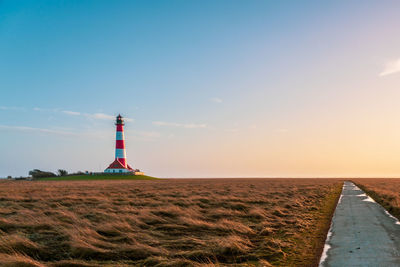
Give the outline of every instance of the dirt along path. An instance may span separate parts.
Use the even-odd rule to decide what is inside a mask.
[[[400,266],[400,224],[398,220],[392,216],[381,206],[368,196],[359,188],[351,182],[344,182],[343,190],[336,208],[320,262],[320,266],[383,266],[387,267],[392,266]]]

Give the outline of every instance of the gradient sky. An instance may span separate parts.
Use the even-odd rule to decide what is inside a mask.
[[[0,177],[26,175],[33,168],[53,171],[62,168],[72,171],[103,171],[113,159],[115,131],[113,117],[119,113],[128,118],[125,129],[128,164],[151,175],[161,177],[293,177],[371,176],[400,177],[400,1],[251,1],[247,0],[177,1],[26,1],[2,0],[0,8]]]

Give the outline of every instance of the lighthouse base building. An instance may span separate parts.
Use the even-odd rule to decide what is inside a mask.
[[[140,172],[139,170],[135,170],[131,168],[127,163],[127,165],[126,167],[120,162],[118,158],[116,159],[115,159],[113,163],[110,164],[104,172],[107,173],[133,173]],[[142,172],[141,174],[143,174]]]
[[[127,164],[126,155],[124,135],[123,125],[124,127],[124,121],[121,115],[118,115],[116,119],[116,137],[115,160],[105,169],[104,173],[115,173],[140,175],[144,175],[144,173],[137,169],[133,169],[132,167]]]

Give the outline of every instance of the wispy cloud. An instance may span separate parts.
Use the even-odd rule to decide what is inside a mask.
[[[83,113],[83,115],[94,119],[107,120],[115,120],[116,118],[116,116],[115,115],[111,115],[102,113],[95,113],[93,114]],[[131,118],[124,117],[123,119],[128,122],[132,122],[135,120]]]
[[[0,110],[26,110],[22,107],[8,106],[7,106],[0,106]]]
[[[33,107],[35,108],[31,108],[31,110],[40,112],[61,113],[72,116],[80,116],[85,117],[90,119],[103,120],[115,120],[116,116],[117,115],[111,115],[103,113],[85,113],[77,111],[65,110],[64,110],[60,108],[52,108]],[[0,105],[0,110],[25,110],[25,108],[21,107],[1,106]],[[133,122],[134,120],[135,119],[125,117],[124,120],[128,122]]]
[[[159,132],[151,131],[140,131],[131,130],[127,131],[127,133],[135,135],[137,137],[150,138],[152,139],[161,137],[161,134]]]
[[[183,124],[175,123],[167,122],[159,121],[155,121],[154,120],[153,125],[162,126],[170,126],[179,127]]]
[[[201,124],[189,123],[185,124],[179,123],[169,122],[159,121],[155,121],[154,120],[153,125],[159,126],[163,126],[176,127],[192,129],[197,128],[205,128],[208,126],[205,124]]]
[[[210,101],[216,103],[222,103],[223,102],[222,99],[221,99],[217,97],[212,97],[214,98],[210,98]]]
[[[60,108],[55,108],[51,109],[47,108],[34,107],[33,110],[36,111],[52,112],[56,112],[60,111]]]
[[[68,115],[77,116],[81,115],[81,113],[79,112],[65,110],[63,111],[62,112]]]
[[[43,128],[38,128],[23,126],[16,126],[0,125],[0,129],[11,130],[27,132],[32,132],[43,133],[60,135],[69,136],[77,136],[81,134],[73,132],[70,131],[58,130]]]
[[[115,120],[116,116],[103,113],[82,113],[77,111],[63,110],[62,112],[65,114],[73,116],[83,116],[87,118],[101,120]],[[125,121],[129,122],[133,122],[135,120],[131,118],[124,118]]]
[[[379,75],[380,77],[392,74],[399,73],[400,71],[400,57],[399,59],[387,62],[384,69]]]
[[[96,113],[92,114],[84,113],[83,115],[88,117],[90,118],[104,120],[114,120],[115,118],[115,116],[102,113]]]
[[[0,125],[0,131],[5,130],[3,131],[24,132],[34,134],[45,134],[61,136],[65,136],[81,138],[87,138],[94,139],[92,138],[103,139],[113,139],[112,131],[103,129],[91,129],[88,131],[83,131],[80,129],[69,129],[39,128],[27,126],[20,126]]]

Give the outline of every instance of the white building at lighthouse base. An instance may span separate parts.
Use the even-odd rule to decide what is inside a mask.
[[[115,174],[119,173],[128,174],[128,173],[136,175],[144,175],[144,173],[137,169],[132,169],[128,163],[126,168],[121,162],[120,162],[118,158],[116,158],[113,163],[110,164],[104,171],[104,173],[115,173]]]

